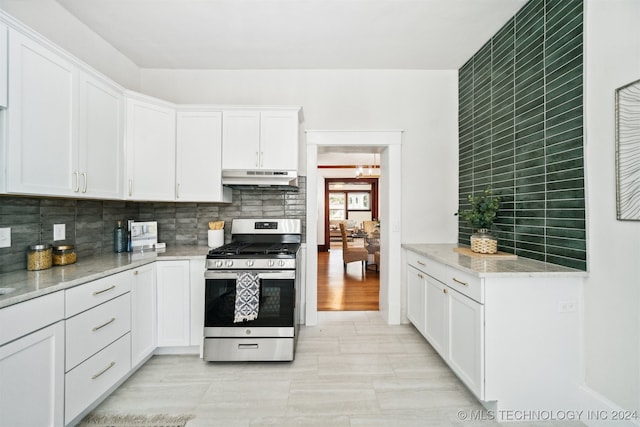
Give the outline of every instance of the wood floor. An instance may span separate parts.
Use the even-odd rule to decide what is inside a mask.
[[[327,252],[318,252],[318,286],[317,290],[318,306],[318,311],[377,311],[379,307],[379,273],[374,270],[369,270],[363,273],[362,263],[356,262],[348,264],[346,272],[343,267],[341,247],[336,247]]]

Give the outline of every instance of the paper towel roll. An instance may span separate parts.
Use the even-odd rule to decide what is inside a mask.
[[[216,248],[222,246],[224,243],[224,231],[225,230],[222,229],[218,230],[208,230],[208,244],[209,248]]]

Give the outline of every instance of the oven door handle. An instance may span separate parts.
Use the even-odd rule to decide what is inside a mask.
[[[290,270],[288,271],[260,271],[256,272],[260,280],[270,280],[295,279],[295,270]],[[229,279],[233,280],[237,279],[238,275],[237,273],[225,271],[220,271],[206,270],[205,273],[205,279],[217,279],[222,280]]]

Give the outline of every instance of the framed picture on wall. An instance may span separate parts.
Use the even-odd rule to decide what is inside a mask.
[[[640,79],[622,87],[616,89],[616,203],[618,220],[640,220]]]

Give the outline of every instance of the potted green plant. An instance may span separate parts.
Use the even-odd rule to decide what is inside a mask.
[[[459,210],[457,214],[467,221],[471,227],[475,229],[475,233],[471,235],[471,249],[473,252],[493,254],[497,252],[497,241],[490,233],[490,229],[496,216],[500,206],[500,197],[493,195],[492,189],[488,187],[480,195],[468,195],[467,198],[470,204],[470,209],[463,210]]]

